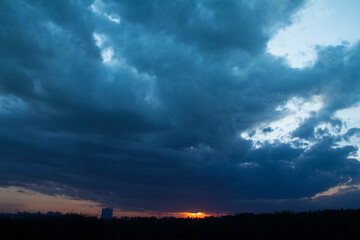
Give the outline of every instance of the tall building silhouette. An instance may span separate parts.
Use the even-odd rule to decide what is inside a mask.
[[[102,212],[101,219],[110,220],[112,219],[113,215],[113,208],[102,208]]]

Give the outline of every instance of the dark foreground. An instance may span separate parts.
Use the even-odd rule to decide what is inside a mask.
[[[227,216],[219,218],[212,217],[203,219],[166,219],[146,218],[105,221],[80,215],[48,216],[40,216],[21,219],[0,219],[0,239],[113,239],[153,239],[160,240],[165,239],[169,240],[174,239],[295,239],[360,239],[360,210],[326,210],[322,211],[297,213],[285,212],[270,214],[242,214],[238,216]]]

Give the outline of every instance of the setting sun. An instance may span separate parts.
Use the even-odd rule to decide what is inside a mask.
[[[190,217],[188,218],[203,218],[209,215],[206,214],[201,212],[194,213],[186,212],[181,214],[185,217],[184,218]]]

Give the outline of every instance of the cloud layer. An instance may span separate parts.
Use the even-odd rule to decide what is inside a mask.
[[[311,201],[301,201],[335,186],[347,184],[359,185],[360,164],[356,158],[357,146],[348,139],[359,138],[358,128],[347,129],[346,123],[335,114],[341,110],[356,106],[359,101],[360,79],[360,45],[344,45],[317,48],[318,59],[314,66],[302,69],[291,68],[284,59],[275,57],[266,52],[266,45],[276,31],[291,23],[292,15],[304,5],[302,1],[73,1],[6,1],[0,3],[0,118],[0,185],[29,188],[47,194],[64,194],[71,197],[95,201],[127,211],[236,211],[247,206],[251,209],[268,209],[281,199],[284,207],[312,207]],[[341,199],[337,194],[329,206],[338,207]]]

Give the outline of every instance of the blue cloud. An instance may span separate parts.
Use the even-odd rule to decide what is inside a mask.
[[[0,22],[4,23],[0,32],[0,186],[14,185],[27,187],[49,194],[61,193],[74,197],[93,200],[126,210],[187,211],[191,209],[206,211],[229,211],[240,208],[243,201],[265,201],[271,206],[278,199],[297,199],[309,197],[343,183],[349,177],[358,184],[360,163],[352,157],[357,149],[353,145],[338,147],[339,139],[321,129],[314,129],[321,123],[342,127],[342,122],[332,117],[336,111],[359,103],[360,45],[318,48],[318,61],[313,67],[300,70],[289,67],[284,59],[277,58],[265,52],[267,42],[276,31],[291,23],[293,14],[303,6],[303,1],[240,1],[188,1],[98,1],[99,9],[91,9],[92,1],[62,1],[57,3],[46,1],[1,1],[0,6]],[[295,97],[309,99],[314,96],[322,96],[324,106],[308,118],[292,133],[293,141],[268,143],[256,149],[252,141],[240,138],[242,132],[280,118],[286,113],[275,110]],[[109,61],[103,62],[102,53],[110,47],[113,54]],[[119,16],[119,23],[113,22],[105,16]],[[264,127],[263,132],[273,134],[272,128]],[[101,44],[94,39],[95,34],[102,36]],[[309,141],[307,148],[299,147],[304,140]]]

